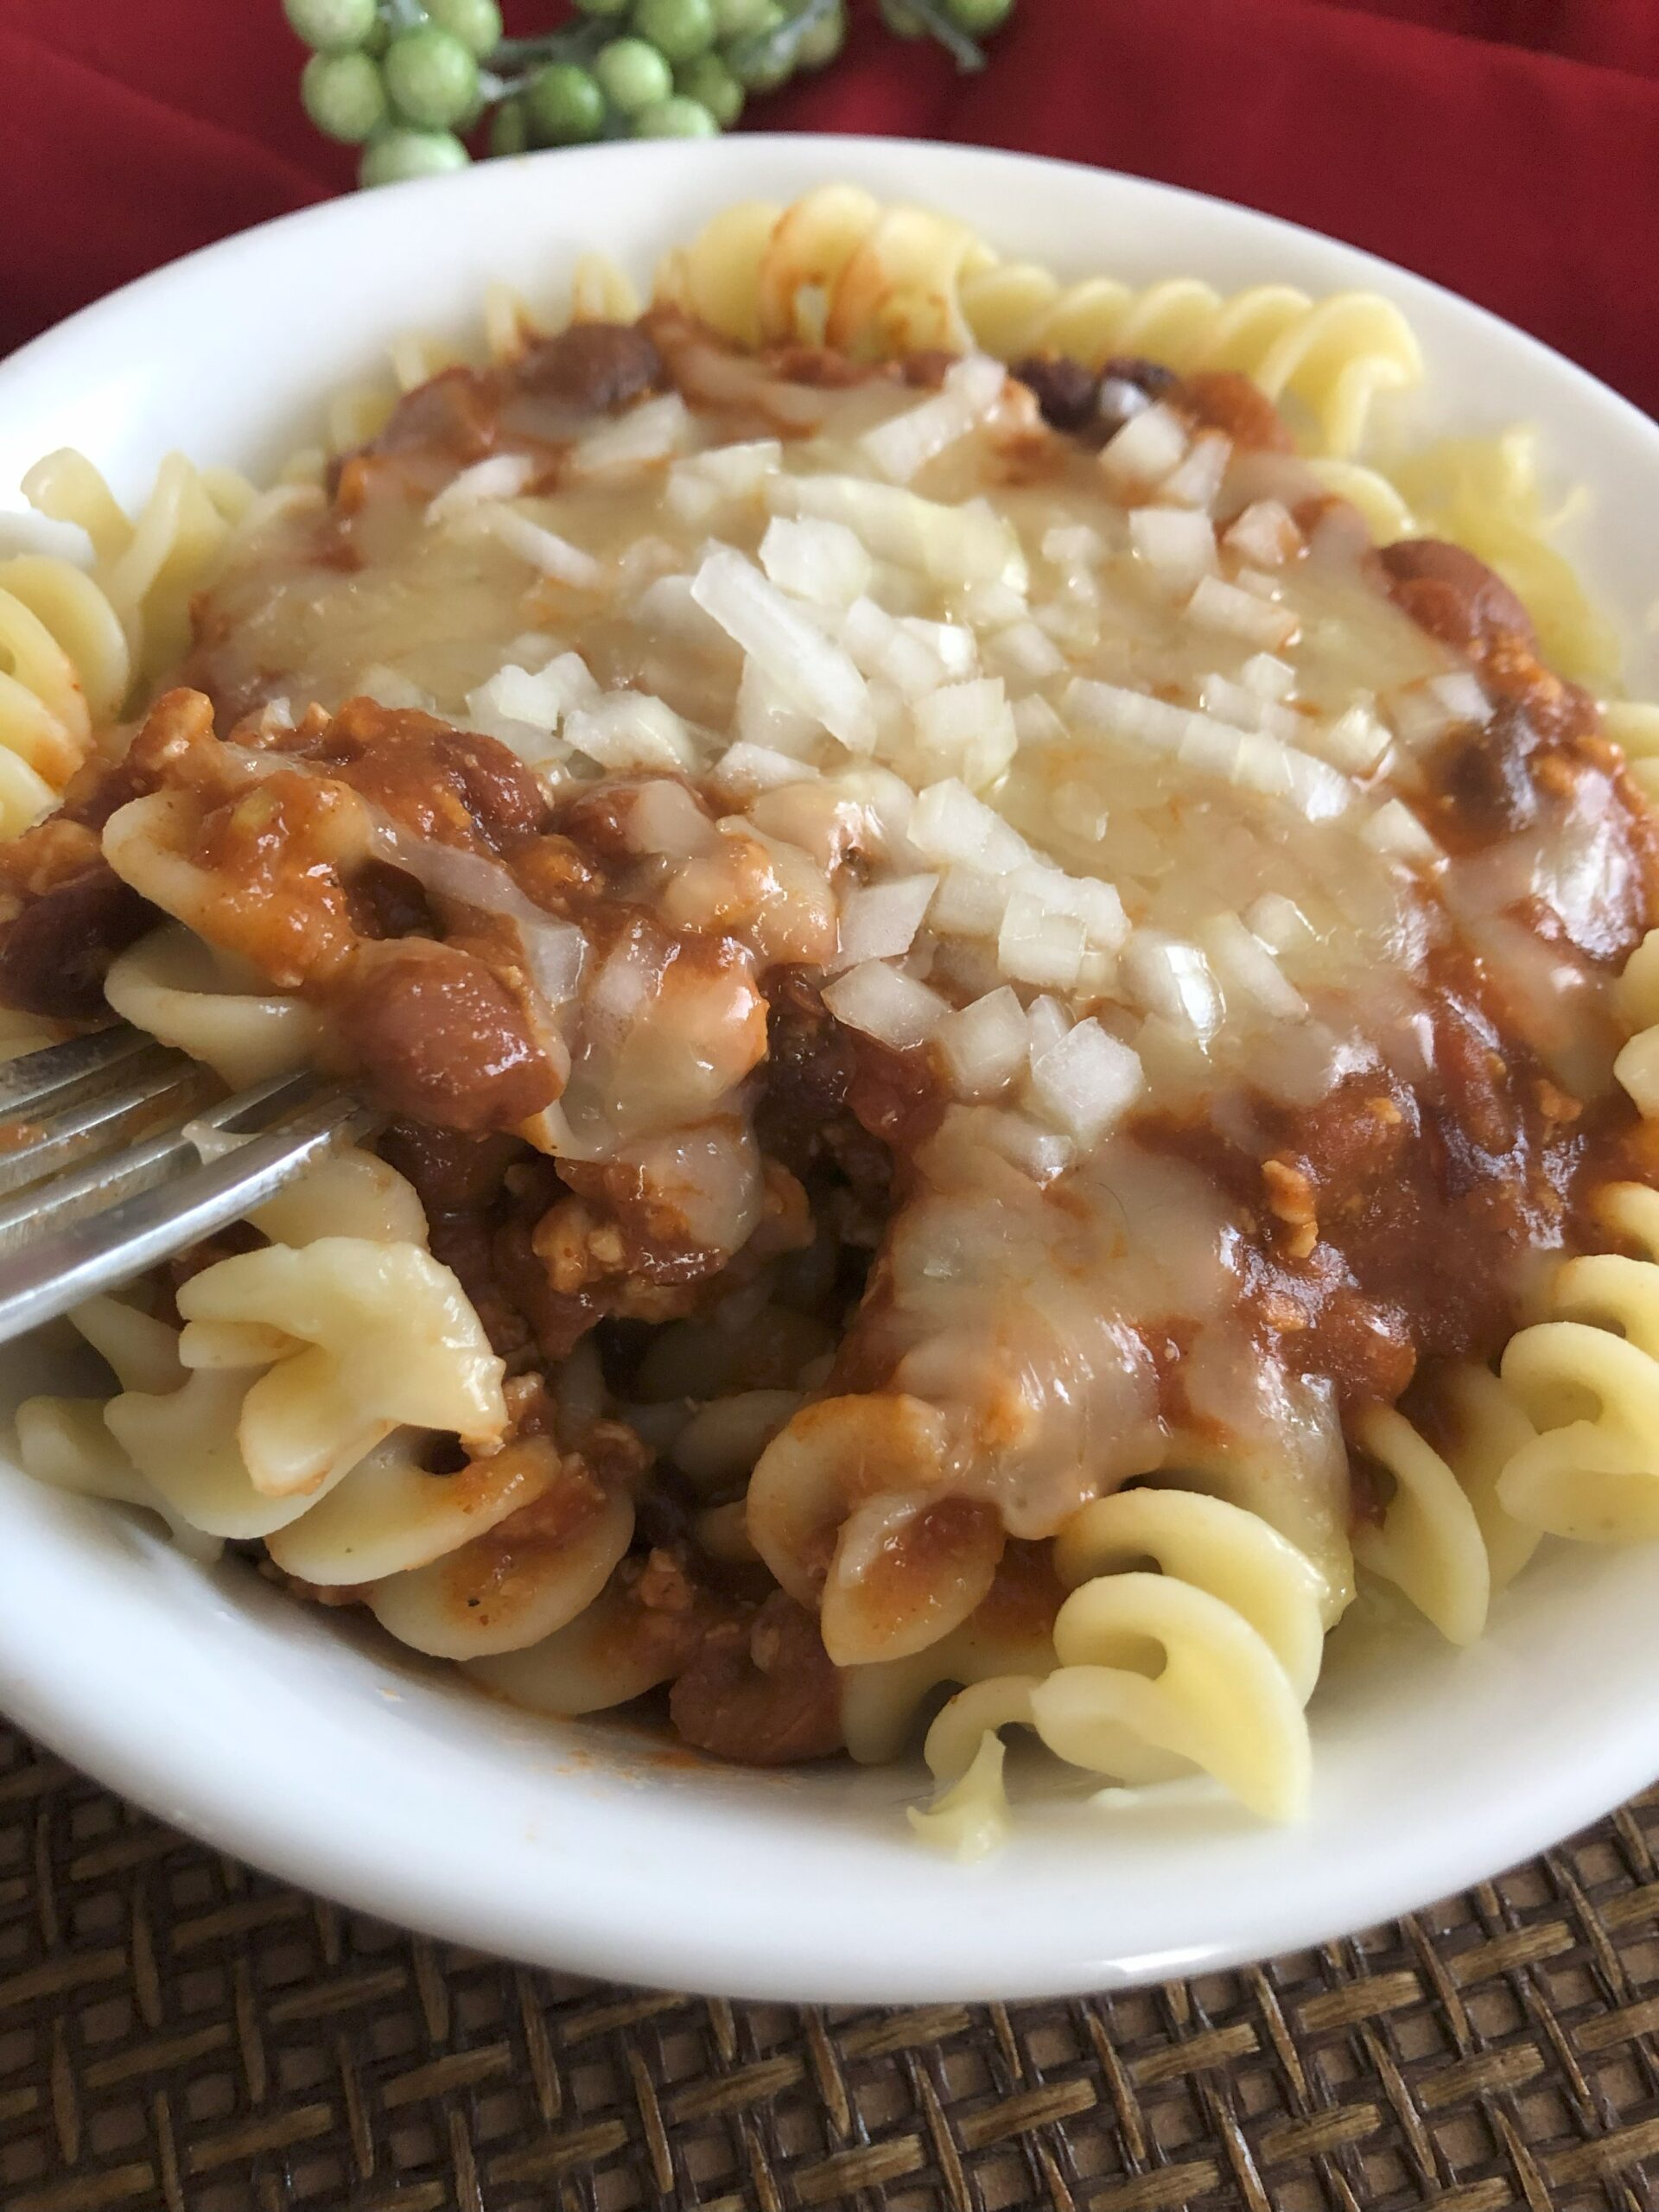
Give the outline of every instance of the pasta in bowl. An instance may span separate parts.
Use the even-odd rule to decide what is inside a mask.
[[[18,1452],[40,1481],[145,1510],[196,1554],[235,1548],[375,1669],[395,1643],[458,1668],[472,1694],[416,1677],[452,1730],[532,1770],[588,1715],[654,1713],[696,1760],[649,1781],[774,1820],[794,1801],[719,1770],[804,1768],[821,1838],[879,1801],[895,1855],[914,1773],[855,1777],[925,1749],[939,1791],[912,1813],[924,1839],[969,1857],[1005,1837],[1004,1741],[1029,1733],[1060,1761],[1013,1791],[1043,1803],[978,1881],[1065,1847],[1116,1868],[1125,1818],[1254,1855],[1278,1821],[1319,1827],[1325,1639],[1361,1644],[1393,1608],[1400,1681],[1477,1639],[1533,1550],[1649,1533],[1656,1197],[1646,1121],[1654,855],[1638,709],[1615,696],[1610,632],[1550,541],[1529,448],[1514,437],[1391,454],[1389,412],[1425,381],[1423,342],[1389,283],[1259,281],[1259,268],[1058,279],[886,151],[781,200],[734,187],[640,265],[578,259],[561,315],[518,280],[488,294],[480,346],[401,339],[384,387],[353,383],[265,487],[175,461],[130,521],[86,461],[59,452],[26,485],[61,543],[7,563],[10,747],[20,764],[0,994],[45,1031],[116,1012],[237,1081],[312,1064],[359,1089],[378,1126],[229,1237],[74,1317],[102,1382],[23,1399]],[[972,1987],[1053,1986],[1073,1966],[969,1964]],[[657,1756],[601,1719],[587,1734],[622,1771]]]

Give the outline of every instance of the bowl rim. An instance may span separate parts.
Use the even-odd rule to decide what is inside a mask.
[[[630,1926],[620,1905],[595,1917],[547,1900],[527,1918],[523,1895],[480,1876],[461,1891],[436,1857],[370,1862],[365,1834],[305,1790],[250,1785],[245,1770],[217,1765],[151,1694],[146,1716],[141,1671],[118,1698],[100,1655],[68,1649],[53,1618],[63,1594],[36,1585],[0,1548],[0,1698],[19,1722],[54,1749],[187,1833],[358,1909],[510,1956],[604,1977],[793,2001],[893,2002],[1047,1995],[1217,1969],[1327,1939],[1410,1910],[1546,1847],[1645,1783],[1659,1762],[1659,1717],[1646,1733],[1605,1726],[1509,1808],[1499,1846],[1493,1829],[1402,1838],[1389,1864],[1318,1893],[1270,1884],[1226,1933],[1192,1946],[1103,1952],[1086,1935],[1056,1937],[1040,1958],[1016,1961],[1005,1941],[967,1935],[957,1957],[861,1959],[832,1916],[804,1916],[794,1947],[779,1948],[775,1924],[690,1929],[660,1916]],[[1659,429],[1620,396],[1541,341],[1430,281],[1300,226],[1177,186],[1005,150],[860,137],[753,133],[702,146],[558,150],[301,209],[195,251],[92,303],[0,363],[0,404],[14,382],[50,374],[116,330],[138,302],[149,316],[281,238],[414,218],[422,200],[506,194],[505,177],[558,162],[560,180],[580,189],[580,168],[645,157],[666,175],[680,165],[732,173],[732,198],[757,187],[768,159],[816,165],[823,177],[925,162],[947,207],[954,175],[1012,168],[1055,181],[1058,194],[1102,180],[1145,204],[1172,203],[1216,230],[1217,255],[1245,232],[1338,255],[1348,282],[1371,284],[1411,312],[1428,304],[1484,327],[1647,448],[1659,484]],[[961,1896],[987,1924],[996,1878],[969,1869]]]

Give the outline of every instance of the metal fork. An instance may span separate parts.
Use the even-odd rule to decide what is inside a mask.
[[[207,1069],[123,1024],[0,1064],[0,1342],[7,1341],[241,1218],[332,1148],[367,1131],[373,1117],[359,1103],[308,1072],[279,1076],[227,1097]],[[228,1141],[222,1151],[211,1132]]]

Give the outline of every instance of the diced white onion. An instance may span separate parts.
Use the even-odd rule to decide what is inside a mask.
[[[1213,528],[1207,513],[1186,508],[1147,506],[1132,510],[1129,518],[1130,540],[1135,551],[1170,589],[1187,592],[1217,568],[1217,551]]]
[[[1015,701],[1012,709],[1017,738],[1022,747],[1063,740],[1068,735],[1065,725],[1049,701],[1039,694],[1032,693]]]
[[[1395,691],[1387,702],[1388,717],[1400,737],[1412,746],[1427,746],[1454,727],[1470,723],[1484,726],[1491,715],[1491,702],[1473,671],[1457,671]]]
[[[683,401],[676,391],[640,403],[616,418],[586,434],[569,451],[565,466],[573,475],[589,478],[638,469],[665,461],[683,448],[691,420]]]
[[[1072,876],[1059,868],[1043,863],[1026,864],[1014,871],[1009,890],[1029,895],[1051,911],[1071,915],[1083,925],[1088,944],[1100,950],[1115,950],[1124,942],[1129,928],[1119,894],[1112,885],[1098,878]]]
[[[526,741],[533,734],[550,737],[558,730],[562,719],[574,708],[589,704],[599,697],[598,685],[579,655],[572,652],[558,656],[534,674],[522,666],[509,664],[467,696],[467,714],[474,725],[496,735],[531,758]],[[536,748],[534,757],[542,757],[547,748]]]
[[[1203,677],[1199,688],[1200,706],[1205,712],[1244,729],[1261,730],[1287,741],[1301,734],[1305,726],[1302,719],[1288,708],[1216,672]]]
[[[1031,858],[1030,849],[1016,831],[995,810],[976,798],[958,779],[944,779],[919,791],[906,832],[910,843],[924,859],[938,863],[960,862],[975,865],[993,874],[1007,874]]]
[[[1030,606],[1024,592],[1000,581],[976,582],[962,587],[957,596],[957,609],[964,622],[978,632],[995,630],[1027,617]]]
[[[974,631],[957,622],[931,620],[914,616],[900,617],[901,630],[921,641],[938,657],[949,679],[957,682],[976,675],[978,664],[978,646]]]
[[[973,430],[994,409],[1003,391],[1007,372],[1001,363],[982,356],[969,356],[950,367],[938,392],[865,434],[859,442],[863,454],[878,471],[895,483],[908,483],[922,467]]]
[[[572,748],[590,757],[601,767],[613,772],[690,769],[697,764],[697,753],[689,725],[662,700],[648,693],[622,690],[607,694],[590,708],[574,709],[566,718],[564,735]]]
[[[1223,434],[1211,429],[1200,431],[1184,460],[1157,483],[1157,496],[1160,501],[1174,501],[1190,508],[1205,510],[1212,506],[1220,492],[1231,456],[1231,442]]]
[[[1057,999],[1046,993],[1035,996],[1027,1012],[1029,1058],[1033,1065],[1064,1037],[1073,1026],[1071,1015]]]
[[[1187,602],[1187,613],[1195,622],[1271,651],[1291,643],[1300,625],[1290,609],[1264,601],[1215,575],[1203,577]]]
[[[866,682],[844,649],[823,636],[801,609],[734,549],[721,546],[710,553],[698,571],[692,588],[697,601],[760,665],[774,687],[793,704],[814,716],[849,750],[868,753],[875,742],[875,722]]]
[[[944,686],[916,702],[912,711],[916,735],[931,766],[956,766],[963,781],[974,789],[985,789],[1004,772],[1014,757],[1019,741],[1001,679],[982,678]]]
[[[719,506],[757,494],[767,475],[781,467],[782,448],[777,440],[748,441],[715,448],[677,461],[671,468],[664,493],[668,505],[681,519],[695,524],[709,521]]]
[[[1283,700],[1294,696],[1296,686],[1296,671],[1292,665],[1268,653],[1259,652],[1246,661],[1240,671],[1240,679],[1247,688],[1266,698]]]
[[[999,932],[1008,895],[1007,880],[970,865],[954,864],[944,867],[930,912],[930,925],[937,934],[969,938],[995,938]]]
[[[461,471],[427,505],[423,517],[428,524],[442,524],[485,503],[508,499],[520,495],[537,475],[537,464],[529,454],[504,454],[491,456]]]
[[[1044,533],[1040,549],[1045,560],[1067,572],[1088,571],[1098,566],[1106,557],[1108,547],[1101,533],[1090,524],[1053,524]]]
[[[926,639],[918,636],[873,599],[861,594],[851,602],[839,626],[838,637],[856,666],[868,677],[884,677],[906,701],[920,699],[946,683],[946,671],[943,658]]]
[[[1180,464],[1189,448],[1188,433],[1179,417],[1169,409],[1157,403],[1135,415],[1106,444],[1099,457],[1101,468],[1114,486],[1129,488],[1156,484]]]
[[[1246,927],[1273,952],[1281,955],[1306,949],[1317,942],[1317,934],[1295,903],[1280,893],[1263,893],[1252,903],[1243,917]]]
[[[855,477],[827,474],[806,477],[780,476],[768,481],[767,496],[775,513],[815,517],[845,522],[877,557],[923,570],[946,586],[1001,580],[1022,591],[1027,582],[1026,565],[1013,526],[982,500],[953,506],[928,500],[896,486],[880,485]]]
[[[1292,1020],[1302,1019],[1308,1011],[1306,1001],[1284,976],[1269,950],[1236,913],[1222,913],[1209,917],[1198,930],[1199,943],[1225,990],[1239,992],[1275,1018]]]
[[[1131,1048],[1107,1033],[1092,1016],[1077,1023],[1032,1062],[1031,1097],[1039,1111],[1071,1135],[1084,1147],[1093,1147],[1129,1110],[1145,1090],[1145,1076],[1139,1057]]]
[[[671,636],[703,651],[730,651],[729,642],[719,627],[695,600],[690,576],[677,573],[656,577],[639,596],[632,612],[638,629],[647,636]]]
[[[961,1141],[976,1141],[998,1154],[1042,1185],[1065,1172],[1075,1155],[1071,1138],[1022,1113],[990,1106],[961,1106],[951,1109],[945,1121],[945,1132]]]
[[[764,748],[803,757],[811,754],[822,742],[820,723],[786,698],[754,658],[746,657],[738,690],[734,728],[738,739]]]
[[[671,777],[650,779],[638,789],[626,812],[624,827],[626,845],[632,851],[683,859],[719,849],[719,833],[688,789]]]
[[[1315,739],[1322,755],[1349,774],[1360,777],[1370,776],[1379,769],[1392,741],[1389,731],[1371,710],[1360,703],[1346,709]]]
[[[816,779],[820,772],[811,765],[766,747],[741,741],[729,747],[713,769],[713,776],[723,789],[741,796],[755,794],[798,782]]]
[[[1345,810],[1354,797],[1351,783],[1334,768],[1259,731],[1243,730],[1187,709],[1091,679],[1077,678],[1067,689],[1065,704],[1076,722],[1173,753],[1194,770],[1222,776],[1236,786],[1287,799],[1309,820],[1330,819]]]
[[[1063,671],[1066,664],[1065,657],[1051,637],[1034,620],[1026,619],[1005,626],[992,638],[988,650],[1012,677],[1039,683]]]
[[[1264,569],[1277,568],[1294,556],[1302,545],[1301,534],[1287,508],[1278,499],[1264,499],[1249,505],[1224,531],[1224,543],[1237,556]]]
[[[358,672],[349,687],[352,693],[370,697],[386,709],[430,711],[434,702],[430,695],[403,671],[384,664],[376,664]],[[295,727],[290,702],[268,701],[262,711],[262,734]],[[282,710],[273,717],[273,708]]]
[[[1071,989],[1077,986],[1085,950],[1084,926],[1075,916],[1055,911],[1027,892],[1010,895],[998,934],[997,957],[1001,972],[1010,978],[1052,989]]]
[[[1202,951],[1195,945],[1154,931],[1139,930],[1131,937],[1122,957],[1122,974],[1130,991],[1147,1012],[1161,1016],[1177,1030],[1201,1039],[1211,1036],[1219,1026],[1224,1010],[1221,995]]]
[[[849,969],[823,988],[823,1002],[837,1020],[899,1050],[922,1045],[935,1033],[949,1010],[947,1001],[924,984],[876,960]]]
[[[580,589],[593,589],[601,582],[604,572],[601,563],[585,550],[515,509],[499,502],[481,503],[474,512],[474,526],[496,538],[505,548],[546,576]]]
[[[874,567],[865,544],[842,523],[812,518],[796,519],[780,516],[772,518],[758,549],[760,564],[769,579],[781,589],[820,605],[847,607],[869,590]]]
[[[1028,1020],[1013,988],[1004,984],[947,1015],[940,1025],[935,1039],[949,1077],[959,1095],[972,1101],[992,1097],[1006,1089],[1027,1064]]]
[[[1399,798],[1390,798],[1363,825],[1362,835],[1366,843],[1378,852],[1414,866],[1433,866],[1445,858],[1443,850],[1414,814]]]
[[[848,966],[864,962],[899,958],[909,951],[931,902],[939,878],[929,873],[855,887],[846,897],[842,908],[837,965]]]

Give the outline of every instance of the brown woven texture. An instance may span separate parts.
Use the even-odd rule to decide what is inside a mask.
[[[1659,2186],[1659,1789],[1525,1868],[1399,1924],[1253,1970],[1078,2001],[829,2012],[635,1993],[516,1968],[347,1915],[181,1839],[0,1726],[0,2209],[12,2212],[764,2212],[840,2205],[907,2212],[990,2212],[1005,2206],[1132,2212],[1210,2204],[1265,2212],[1650,2206]]]

